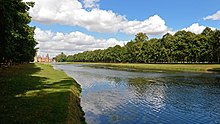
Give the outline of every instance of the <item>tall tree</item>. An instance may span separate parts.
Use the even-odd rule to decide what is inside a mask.
[[[147,37],[146,33],[143,33],[141,32],[137,34],[136,33],[134,41],[137,42],[144,42],[148,40],[148,35]]]
[[[30,23],[31,19],[31,18],[28,13],[28,10],[35,5],[31,2],[28,3],[22,2],[22,0],[1,0],[0,3],[0,24],[1,30],[0,35],[1,39],[0,44],[0,63],[3,64],[22,63],[32,61],[35,55],[36,49],[35,51],[36,42],[34,39],[34,28],[29,26],[28,23]]]
[[[56,61],[59,62],[66,62],[67,58],[67,57],[62,51],[61,54],[57,55],[55,58]]]
[[[214,48],[213,50],[214,54],[213,52],[214,55],[214,58],[216,58],[215,62],[216,62],[220,63],[220,30],[215,30],[214,37],[213,35],[214,40],[213,47]]]
[[[70,56],[71,60],[76,61],[86,61],[93,62],[94,60],[97,62],[117,62],[146,63],[179,63],[206,62],[220,62],[220,30],[216,30],[214,31],[209,28],[205,28],[201,34],[196,34],[191,32],[183,31],[179,31],[172,35],[168,33],[163,36],[163,37],[159,39],[155,38],[149,40],[145,33],[138,33],[132,41],[128,42],[125,46],[121,47],[121,46],[110,47],[104,50],[99,51],[99,50],[85,52],[77,54]]]

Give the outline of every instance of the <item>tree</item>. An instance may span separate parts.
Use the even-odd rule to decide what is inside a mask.
[[[148,37],[145,33],[138,33],[135,37],[135,39],[130,42],[128,42],[125,46],[127,55],[128,59],[127,57],[127,62],[144,62],[143,57],[142,51],[143,43],[147,41]]]
[[[174,52],[175,48],[176,50],[175,40],[174,35],[173,37],[170,33],[166,33],[162,38],[161,40],[162,44],[163,45],[166,52],[166,59],[167,61],[166,62],[170,63],[174,62],[175,55],[174,57],[175,50]]]
[[[67,58],[65,54],[62,52],[60,53],[62,54],[57,55],[55,58],[56,61],[59,62],[66,62]]]
[[[213,38],[214,39],[213,44],[213,48],[214,48],[213,50],[214,54],[213,52],[215,60],[213,61],[220,63],[220,30],[215,30],[215,32]]]
[[[27,24],[31,22],[31,18],[28,14],[28,10],[34,5],[32,2],[26,3],[21,0],[1,0],[0,9],[0,26],[1,30],[0,35],[1,40],[0,43],[0,64],[5,64],[22,63],[32,61],[35,55],[36,51],[35,47],[37,43],[34,38],[34,27],[31,27]]]
[[[132,40],[122,47],[118,45],[114,47],[110,47],[104,50],[87,51],[85,52],[76,54],[72,56],[67,56],[70,57],[72,61],[100,62],[115,62],[148,63],[178,63],[207,62],[220,62],[220,30],[216,30],[214,31],[209,28],[205,28],[201,34],[196,34],[191,32],[183,31],[179,31],[172,35],[168,33],[161,38],[157,39],[158,38],[153,38],[149,40],[145,33],[139,33],[135,36],[134,40]]]
[[[146,33],[143,33],[141,32],[137,34],[136,33],[134,41],[137,42],[144,42],[148,40],[148,35],[147,37]]]
[[[201,35],[203,35],[209,37],[213,36],[214,35],[214,31],[212,31],[212,29],[208,27],[207,27],[202,31]]]

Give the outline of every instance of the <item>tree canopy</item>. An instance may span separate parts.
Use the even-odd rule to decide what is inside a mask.
[[[35,47],[37,43],[34,38],[34,30],[35,28],[28,25],[31,21],[31,17],[29,16],[28,11],[34,4],[33,2],[22,2],[22,0],[0,0],[0,30],[1,28],[0,35],[0,65],[5,64],[21,63],[33,61],[36,51]]]
[[[196,63],[200,62],[213,63],[220,63],[220,30],[212,30],[208,27],[203,30],[202,34],[196,34],[191,32],[183,31],[179,31],[172,35],[168,33],[161,38],[157,38],[149,39],[147,35],[143,33],[139,33],[135,36],[134,40],[132,40],[125,45],[126,46],[121,46],[117,45],[113,47],[110,47],[104,50],[87,51],[73,55],[67,56],[66,61],[75,62],[123,62],[128,63],[126,62],[133,63]]]
[[[55,58],[56,61],[59,62],[65,62],[67,57],[66,56],[62,51],[61,54],[57,55]]]

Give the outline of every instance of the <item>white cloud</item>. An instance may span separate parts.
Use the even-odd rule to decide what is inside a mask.
[[[125,22],[125,24],[123,25],[125,25],[123,30],[121,31],[126,33],[129,34],[135,34],[139,32],[143,32],[147,34],[154,35],[161,34],[168,31],[168,27],[165,25],[165,21],[160,17],[157,15],[153,15],[155,16],[148,17],[150,18],[143,21],[129,21]]]
[[[215,14],[207,16],[208,17],[202,18],[205,20],[220,20],[220,10],[215,13]]]
[[[168,27],[165,25],[165,21],[160,17],[157,15],[152,16],[147,19],[143,21],[136,21],[138,20],[131,21],[126,18],[126,17],[115,13],[110,10],[101,10],[97,8],[97,2],[100,0],[84,0],[84,5],[86,8],[89,7],[94,8],[90,10],[92,11],[87,11],[78,0],[63,0],[61,3],[60,0],[35,0],[35,4],[34,8],[30,9],[30,16],[31,14],[33,20],[36,21],[43,23],[51,24],[52,23],[58,23],[64,25],[79,26],[85,28],[90,31],[100,32],[105,33],[112,33],[121,32],[129,34],[135,34],[139,32],[144,32],[144,33],[156,35],[165,33],[165,32],[169,31]]]
[[[40,28],[36,28],[35,33],[35,38],[38,43],[39,50],[38,54],[41,55],[46,55],[47,53],[51,55],[49,56],[54,56],[63,52],[66,54],[72,54],[88,50],[102,49],[117,45],[121,45],[121,46],[128,41],[119,41],[114,38],[106,39],[98,39],[90,35],[85,34],[81,32],[73,32],[66,34],[58,32],[54,33],[55,32],[41,30]]]
[[[190,26],[186,28],[185,28],[181,30],[190,31],[194,33],[199,34],[207,27],[199,25],[198,23],[195,23]]]
[[[99,8],[99,4],[96,4],[101,0],[83,0],[84,6],[86,8]]]
[[[205,26],[200,25],[197,23],[195,23],[190,26],[186,28],[185,28],[181,30],[190,31],[194,33],[197,34],[203,33],[201,32],[207,27]],[[213,30],[215,30],[215,28],[211,27],[209,27]]]

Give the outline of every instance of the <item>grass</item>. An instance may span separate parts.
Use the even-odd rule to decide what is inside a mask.
[[[88,64],[92,66],[104,68],[110,68],[124,70],[135,70],[140,71],[157,70],[176,71],[182,71],[199,72],[207,72],[209,71],[220,72],[220,64],[143,64],[125,63],[80,63],[76,62],[78,63],[67,63],[70,64]]]
[[[0,119],[1,123],[35,123],[39,124],[48,123],[54,124],[71,123],[77,124],[79,123],[83,123],[84,120],[83,115],[84,114],[80,106],[80,93],[81,89],[79,85],[71,78],[66,75],[63,71],[56,70],[55,71],[51,65],[39,64],[30,63],[24,65],[16,66],[4,69],[0,69],[0,104]]]

